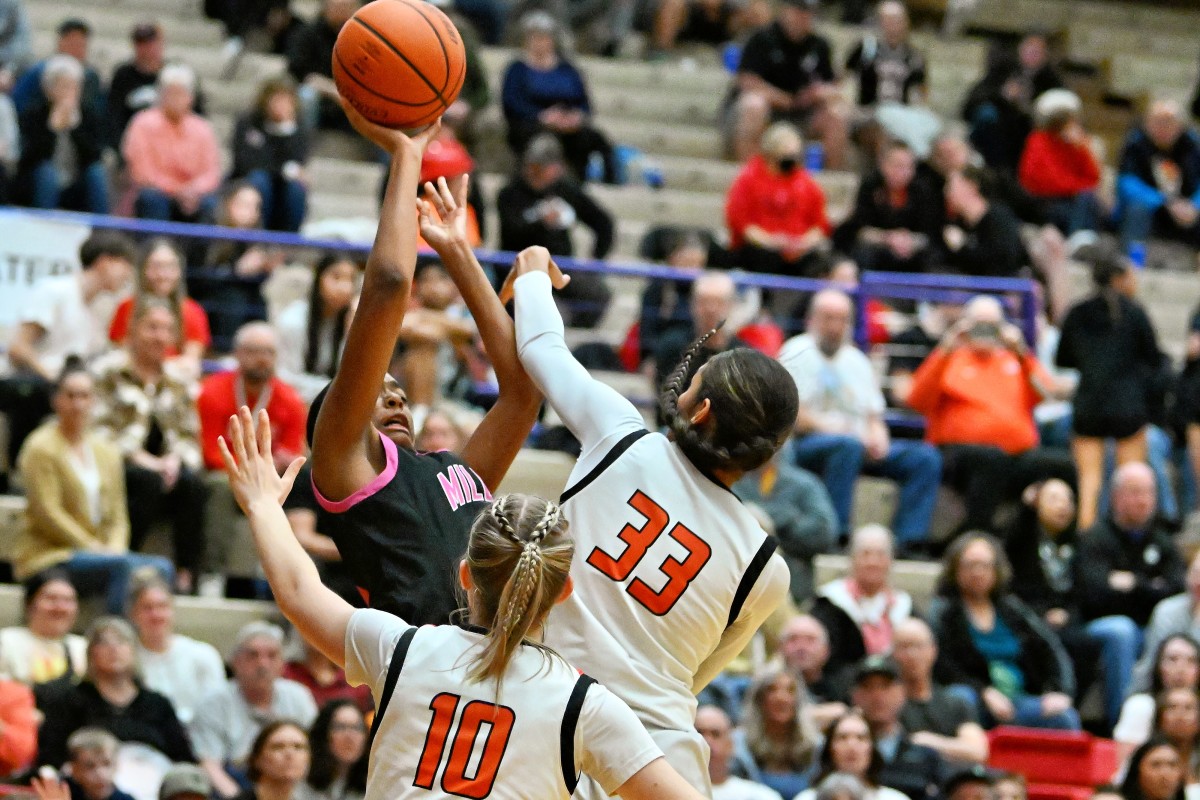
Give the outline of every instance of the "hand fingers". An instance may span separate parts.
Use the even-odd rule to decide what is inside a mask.
[[[248,407],[242,406],[239,410],[238,414],[244,440],[243,445],[247,457],[244,463],[249,464],[257,457],[258,448],[257,441],[257,433],[253,417]]]
[[[470,181],[470,177],[469,173],[465,173],[456,180],[453,192],[456,204],[460,208],[466,206]]]
[[[426,196],[424,200],[437,210],[439,218],[444,219],[447,214],[447,210],[442,198],[436,186],[431,182],[426,182],[424,186]]]
[[[265,409],[261,409],[258,414],[258,436],[259,452],[262,457],[270,461],[272,457],[272,433],[269,418]]]
[[[241,422],[239,416],[236,414],[230,417],[229,428],[230,441],[233,446],[233,454],[238,466],[244,465],[247,461],[245,445]]]
[[[443,176],[438,178],[437,184],[438,192],[446,209],[451,212],[457,209],[455,198],[451,191],[447,182],[446,178]]]
[[[225,468],[231,480],[237,475],[238,468],[224,436],[219,436],[218,443],[222,459],[225,465]]]
[[[285,494],[289,494],[292,486],[298,474],[307,460],[303,457],[298,457],[288,466],[282,478],[285,489]]]

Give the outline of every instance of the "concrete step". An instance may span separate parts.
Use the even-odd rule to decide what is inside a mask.
[[[82,10],[89,10],[95,13],[130,20],[134,18],[149,17],[161,19],[183,18],[203,19],[203,6],[201,0],[26,0],[25,4],[30,10],[50,8],[59,10],[65,16],[78,14]]]
[[[107,2],[83,2],[79,0],[51,3],[39,2],[27,3],[31,24],[36,32],[53,34],[59,23],[68,16],[82,18],[92,26],[94,42],[105,40],[119,41],[128,44],[130,28],[141,21],[156,21],[163,27],[168,42],[219,46],[224,39],[222,26],[199,15],[189,16],[163,15],[155,9],[153,0],[147,0],[145,8]],[[123,7],[113,9],[114,4]]]
[[[1147,93],[1176,95],[1182,101],[1187,100],[1196,84],[1197,63],[1193,53],[1181,53],[1174,56],[1117,53],[1107,60],[1106,71],[1111,89],[1116,95],[1134,98]]]

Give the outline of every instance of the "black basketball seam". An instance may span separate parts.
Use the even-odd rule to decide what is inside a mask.
[[[334,57],[348,78],[365,91],[381,99],[397,105],[412,107],[418,107],[428,105],[434,102],[432,99],[423,103],[419,103],[404,101],[390,97],[377,91],[370,86],[364,83],[345,65],[344,61],[339,54],[335,52]],[[435,99],[445,105],[440,95]]]
[[[398,49],[377,30],[372,26],[355,15],[351,19],[373,34],[378,40],[404,62],[436,96],[443,106],[448,105],[442,92],[434,86],[428,78]],[[439,44],[445,54],[445,48],[438,36]]]
[[[431,28],[443,52],[443,58],[445,66],[444,72],[446,76],[446,82],[439,93],[439,98],[443,98],[443,94],[449,85],[450,77],[449,69],[450,65],[448,53],[445,44],[442,39],[442,34],[421,8],[421,4],[409,4],[413,9],[417,11]],[[435,9],[440,13],[445,14],[439,9]],[[465,57],[463,62],[465,66]]]

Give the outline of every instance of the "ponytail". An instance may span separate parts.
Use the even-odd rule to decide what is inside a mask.
[[[540,626],[566,585],[574,550],[560,506],[555,503],[526,495],[511,494],[499,497],[480,515],[473,527],[467,555],[467,564],[485,617],[492,621],[484,650],[477,656],[470,678],[477,681],[494,680],[499,683],[518,648],[523,644],[533,645],[548,653],[553,653],[538,643],[527,641],[530,631]]]

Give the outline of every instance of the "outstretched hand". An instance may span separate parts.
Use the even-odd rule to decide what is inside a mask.
[[[425,197],[418,199],[419,222],[421,237],[437,251],[459,244],[468,244],[468,205],[467,201],[469,176],[465,174],[448,183],[445,177],[438,178],[437,184],[425,182]]]
[[[345,113],[352,126],[360,134],[392,155],[402,150],[411,150],[416,156],[422,156],[428,146],[440,133],[441,117],[417,133],[407,134],[400,130],[385,127],[367,119],[351,105],[345,97],[339,97],[340,102]]]
[[[70,790],[66,782],[51,770],[46,769],[46,774],[42,774],[32,778],[31,784],[39,800],[70,800]]]
[[[238,413],[230,417],[228,438],[221,436],[218,442],[232,491],[240,507],[248,514],[254,502],[266,499],[282,503],[289,495],[296,476],[306,460],[302,457],[295,459],[281,477],[276,470],[272,454],[270,421],[265,410],[259,412],[256,422],[248,407],[242,406]]]
[[[569,275],[564,274],[553,260],[549,252],[545,247],[534,246],[525,249],[518,254],[499,292],[499,298],[502,304],[507,305],[512,299],[514,295],[514,283],[517,278],[526,273],[540,271],[548,274],[554,289],[560,290],[566,287],[571,279]]]

